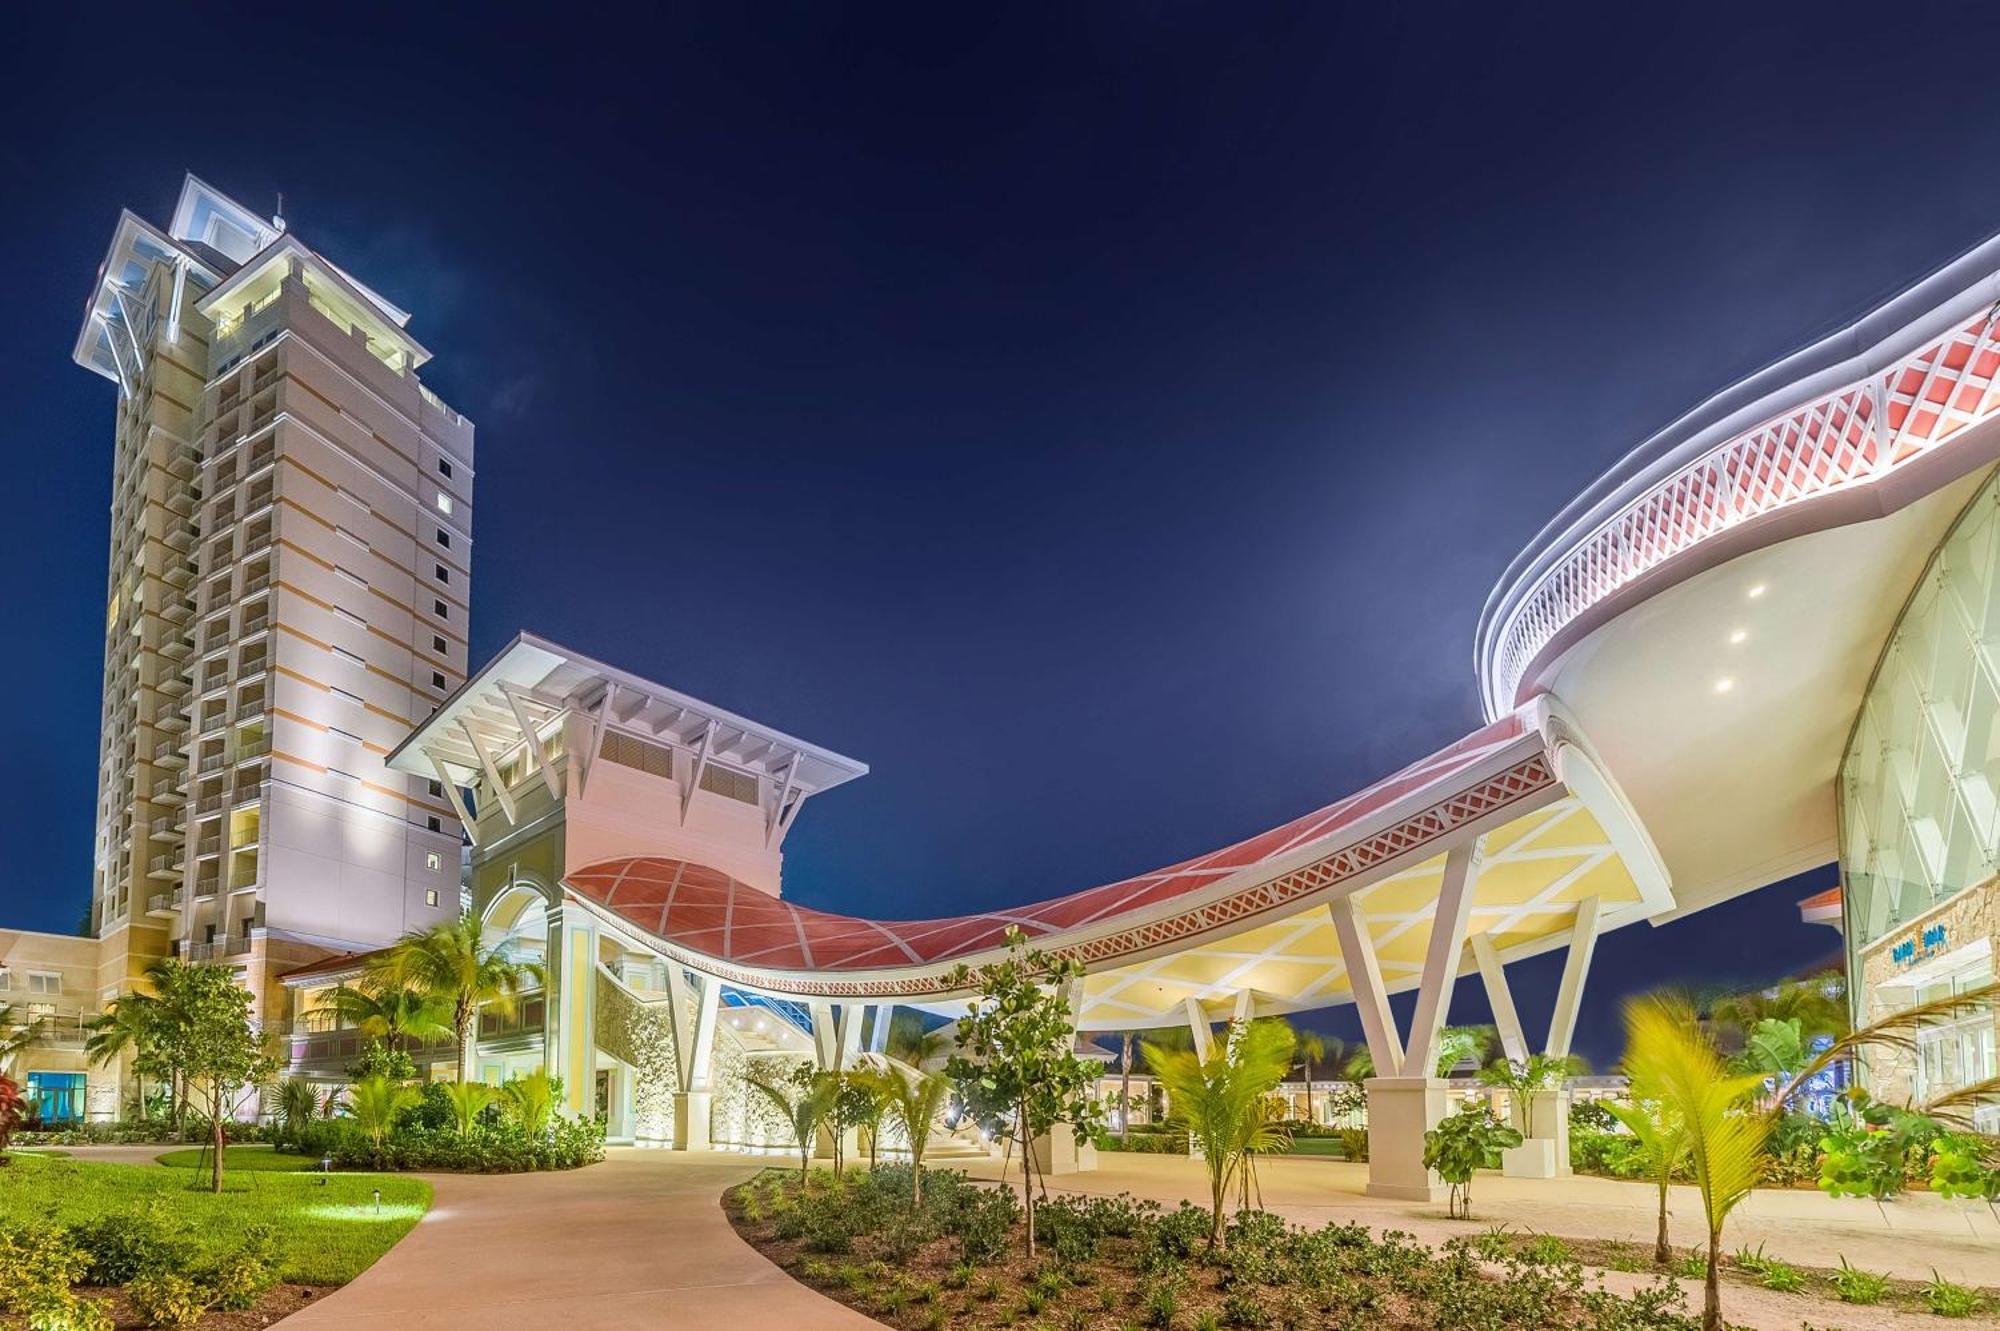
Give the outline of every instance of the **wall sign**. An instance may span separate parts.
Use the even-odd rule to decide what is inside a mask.
[[[1945,949],[1948,937],[1946,927],[1939,923],[1924,928],[1920,934],[1914,934],[1894,945],[1890,951],[1892,963],[1905,969]]]

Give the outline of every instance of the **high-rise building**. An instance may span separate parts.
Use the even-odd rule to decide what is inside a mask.
[[[389,771],[383,757],[465,678],[471,551],[472,426],[419,380],[430,353],[406,331],[410,316],[302,242],[279,218],[265,219],[190,175],[166,229],[123,212],[79,335],[74,359],[118,386],[92,926],[102,940],[98,1002],[125,986],[150,959],[167,952],[240,964],[262,1007],[278,971],[340,951],[376,947],[458,910],[461,827],[438,783]]]

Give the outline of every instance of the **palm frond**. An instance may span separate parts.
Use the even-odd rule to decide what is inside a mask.
[[[1935,1021],[1948,1020],[1989,1007],[2000,994],[2000,982],[1911,1006],[1832,1041],[1827,1048],[1814,1056],[1779,1089],[1773,1103],[1782,1108],[1804,1085],[1834,1063],[1867,1048],[1879,1047],[1914,1053],[1917,1033]]]
[[[2000,1076],[1961,1087],[1941,1095],[1919,1106],[1916,1112],[1928,1117],[1936,1118],[1961,1128],[1969,1129],[1972,1124],[1972,1110],[1989,1105],[2000,1096]]]

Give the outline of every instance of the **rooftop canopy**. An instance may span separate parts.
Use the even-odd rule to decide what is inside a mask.
[[[1561,946],[1581,927],[1593,933],[1671,910],[1667,879],[1645,835],[1576,732],[1557,711],[1536,703],[1352,795],[1253,837],[1174,865],[1024,906],[927,920],[867,920],[800,907],[683,859],[641,856],[602,861],[568,874],[570,893],[688,964],[745,988],[790,996],[935,1002],[962,991],[955,969],[996,956],[1010,927],[1087,963],[1079,1023],[1087,1029],[1120,1029],[1186,1022],[1193,1011],[1224,1018],[1246,1002],[1259,1012],[1299,1010],[1349,1001],[1373,969],[1386,993],[1417,987],[1429,964],[1463,972],[1484,953],[1503,961]],[[1435,958],[1434,935],[1450,938],[1460,924],[1471,946]]]

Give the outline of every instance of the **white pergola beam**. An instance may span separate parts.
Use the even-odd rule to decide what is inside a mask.
[[[515,692],[503,682],[498,687],[522,733],[537,768],[552,798],[559,803],[563,800],[563,786],[561,774],[549,760],[546,749],[538,730],[530,721]]]
[[[437,775],[440,786],[450,804],[457,815],[467,835],[474,845],[480,844],[480,836],[476,821],[464,802],[462,794],[456,782],[449,774],[443,762],[436,753],[426,750],[426,755]]]
[[[1375,950],[1355,897],[1350,895],[1328,903],[1338,936],[1353,994],[1378,1078],[1400,1077],[1405,1061],[1403,1048],[1389,1004]]]
[[[1232,1023],[1239,1026],[1247,1024],[1254,1019],[1255,1011],[1254,991],[1247,987],[1238,991],[1235,997],[1232,1019]]]
[[[579,799],[583,798],[587,793],[589,779],[600,757],[609,721],[616,703],[617,685],[614,680],[607,684],[593,718],[591,735],[586,755],[578,773]]]
[[[459,727],[467,737],[488,783],[501,807],[509,824],[513,825],[518,822],[516,805],[502,778],[492,757],[477,730],[462,716],[459,720]]]
[[[1570,1053],[1580,1006],[1580,1000],[1597,939],[1602,913],[1602,898],[1591,897],[1579,904],[1550,1027],[1546,1052],[1552,1057],[1567,1057]]]
[[[1462,958],[1479,866],[1479,839],[1453,846],[1448,853],[1404,1062],[1406,1075],[1433,1076],[1439,1037],[1446,1018]]]
[[[1526,1038],[1501,961],[1489,934],[1482,933],[1472,936],[1470,941],[1505,1056],[1515,1063],[1525,1063],[1529,1056]]]
[[[681,816],[684,823],[690,806],[693,793],[699,785],[707,765],[717,728],[716,722],[709,720],[704,727],[701,738],[694,754],[687,783],[681,792]]]

